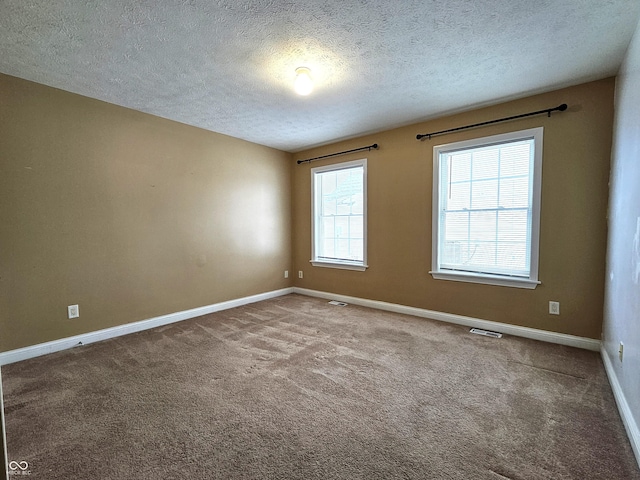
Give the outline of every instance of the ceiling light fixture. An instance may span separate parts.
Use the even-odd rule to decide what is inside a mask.
[[[313,89],[313,82],[310,74],[310,70],[305,67],[300,67],[296,69],[296,78],[294,84],[294,90],[300,95],[305,96],[310,94]]]

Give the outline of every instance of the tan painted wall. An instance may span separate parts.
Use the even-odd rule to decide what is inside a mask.
[[[304,279],[295,278],[295,286],[394,303],[598,339],[602,324],[608,183],[612,133],[614,78],[612,78],[451,116],[297,153],[295,159],[303,159],[378,143],[380,150],[353,154],[300,165],[293,164],[293,238],[294,270],[304,270]],[[428,273],[431,267],[432,151],[434,145],[540,126],[544,126],[543,174],[539,278],[543,283],[534,290],[435,280]],[[310,167],[351,160],[368,157],[368,270],[363,272],[311,267]],[[417,142],[415,135],[557,106],[567,102],[570,110],[550,116],[536,116]],[[561,316],[547,314],[550,299],[561,302]]]
[[[7,76],[0,75],[0,352],[161,315],[290,286],[282,272],[291,265],[290,244],[290,154]],[[80,319],[68,320],[66,307],[79,303]]]

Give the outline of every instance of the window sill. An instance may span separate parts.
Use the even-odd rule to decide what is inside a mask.
[[[310,260],[310,262],[313,266],[320,267],[341,269],[350,270],[361,271],[365,271],[369,266],[361,263],[339,262],[340,261],[330,262],[314,260]]]
[[[508,287],[522,288],[527,289],[534,289],[542,282],[523,278],[516,278],[485,274],[478,274],[458,272],[443,272],[431,271],[430,273],[434,279],[484,284]]]

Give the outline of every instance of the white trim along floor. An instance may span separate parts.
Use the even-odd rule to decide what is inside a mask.
[[[596,351],[600,351],[601,342],[599,340],[513,325],[397,304],[295,287],[277,290],[174,313],[74,336],[21,348],[0,353],[0,365],[12,363],[70,348],[153,328],[211,313],[294,293],[344,302],[367,307],[477,328],[494,331],[506,334]]]

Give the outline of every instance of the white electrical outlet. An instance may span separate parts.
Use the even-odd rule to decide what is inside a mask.
[[[69,319],[78,318],[79,316],[79,306],[77,305],[72,305],[68,306],[68,317]]]
[[[621,362],[623,361],[623,356],[624,346],[623,342],[620,342],[619,347],[619,351],[618,351],[620,363]]]
[[[549,304],[549,314],[556,315],[560,315],[560,303],[556,301],[550,301]]]
[[[284,278],[288,278],[289,277],[289,273],[288,270],[285,270],[284,273]]]
[[[299,271],[298,272],[298,278],[302,279],[303,277],[303,271],[301,270]]]

